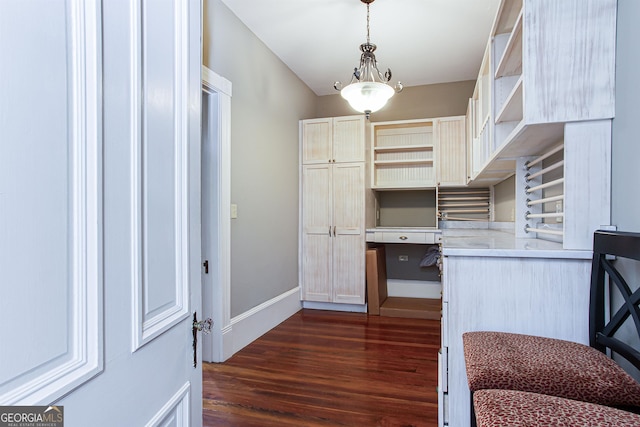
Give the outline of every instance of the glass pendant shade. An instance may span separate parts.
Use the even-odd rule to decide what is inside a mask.
[[[380,110],[394,94],[395,90],[385,83],[377,82],[359,82],[352,83],[345,87],[341,91],[341,96],[348,101],[351,107],[355,110],[364,113],[370,113]]]

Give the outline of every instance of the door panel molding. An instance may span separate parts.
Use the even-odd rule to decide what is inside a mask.
[[[190,390],[191,386],[189,382],[187,382],[176,392],[145,426],[146,427],[168,426],[169,425],[179,427],[188,427],[191,425],[190,420],[190,413],[189,409],[190,399]]]
[[[154,3],[152,7],[145,7],[145,0],[136,0],[132,11],[131,36],[135,42],[132,49],[132,109],[135,113],[132,124],[132,136],[133,149],[131,169],[132,179],[132,281],[133,297],[132,352],[136,350],[179,323],[189,315],[189,101],[189,3],[177,0],[171,2]],[[173,12],[173,31],[145,14],[166,7],[168,3]],[[150,122],[162,124],[162,128],[147,126]],[[159,43],[164,37],[170,37],[167,44]],[[156,82],[172,81],[171,87]],[[146,40],[153,40],[153,44],[146,45]]]
[[[60,206],[60,197],[66,198],[68,235],[54,241],[56,234],[43,236],[40,243],[52,247],[67,247],[66,260],[66,283],[56,280],[56,276],[49,277],[51,287],[58,290],[60,304],[54,305],[54,301],[40,301],[33,309],[42,308],[42,304],[48,304],[47,308],[61,323],[60,328],[54,328],[56,336],[33,334],[32,329],[46,330],[37,324],[28,325],[29,313],[13,316],[20,331],[33,339],[30,345],[35,346],[62,342],[61,350],[30,347],[19,372],[4,372],[0,365],[0,405],[26,405],[49,404],[103,371],[103,255],[102,202],[103,188],[102,165],[102,105],[101,0],[66,0],[66,70],[49,70],[57,75],[65,74],[67,119],[66,132],[51,132],[49,140],[35,142],[41,144],[66,144],[68,155],[66,164],[50,164],[50,174],[67,175],[68,186],[64,194],[31,194],[35,198],[42,198],[39,207],[43,210]],[[33,288],[32,301],[37,304],[37,288]],[[27,279],[20,286],[34,287]],[[34,90],[42,92],[42,88],[34,86]],[[44,275],[39,279],[46,281],[48,276]],[[11,348],[11,343],[5,343],[6,348]],[[32,272],[37,274],[37,265]],[[56,171],[52,168],[65,168]]]

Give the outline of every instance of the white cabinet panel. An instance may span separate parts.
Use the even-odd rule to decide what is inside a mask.
[[[332,199],[331,195],[332,165],[326,164],[304,166],[302,178],[303,191],[302,206],[302,230],[301,237],[302,241],[301,278],[303,285],[303,299],[308,300],[329,302],[331,298],[332,262]]]
[[[437,142],[436,149],[436,178],[438,186],[465,186],[467,179],[466,164],[467,160],[466,149],[466,139],[465,116],[459,117],[449,117],[436,120],[436,138]]]
[[[364,199],[364,163],[351,163],[349,164],[337,164],[333,166],[333,222],[334,226],[333,237],[333,302],[357,304],[364,304],[365,276]]]
[[[329,118],[325,119],[317,119],[305,120],[301,122],[301,139],[306,142],[301,145],[302,161],[303,164],[319,163],[327,163],[331,161],[332,157],[332,146],[333,130],[332,119]]]
[[[365,160],[364,129],[364,116],[359,115],[357,116],[350,116],[333,118],[333,159],[337,162],[361,162]]]

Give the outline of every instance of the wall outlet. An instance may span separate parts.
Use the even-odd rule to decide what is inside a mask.
[[[399,261],[404,261],[402,262],[408,261],[409,258],[408,255],[401,255],[398,257]]]
[[[231,219],[237,219],[238,215],[238,211],[237,204],[231,204]]]
[[[563,206],[562,201],[556,201],[555,209],[556,213],[562,213],[563,211]],[[556,217],[556,223],[562,223],[563,221],[563,217],[561,216]]]

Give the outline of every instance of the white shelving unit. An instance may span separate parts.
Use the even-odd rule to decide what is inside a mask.
[[[499,241],[495,233],[466,243],[468,251],[462,251],[444,236],[442,332],[439,366],[439,426],[469,426],[469,393],[465,372],[461,336],[465,331],[486,329],[551,336],[580,342],[587,338],[583,318],[589,299],[583,288],[588,282],[593,231],[610,225],[611,188],[611,129],[615,103],[614,79],[617,0],[502,0],[488,41],[475,90],[468,107],[468,141],[469,187],[494,185],[515,174],[515,244],[479,253],[476,247]],[[490,310],[492,306],[511,307],[500,311]],[[543,249],[537,253],[529,250],[537,246]],[[527,250],[517,253],[519,243]]]
[[[468,142],[471,168],[470,185],[496,184],[514,173],[516,157],[540,155],[563,140],[566,123],[606,119],[611,119],[614,114],[615,18],[616,0],[570,0],[552,3],[540,0],[503,0],[492,29],[474,93],[472,113],[475,126]]]
[[[401,123],[395,122],[372,123],[371,176],[372,189],[423,188],[435,186],[434,153],[434,121],[407,121]]]

